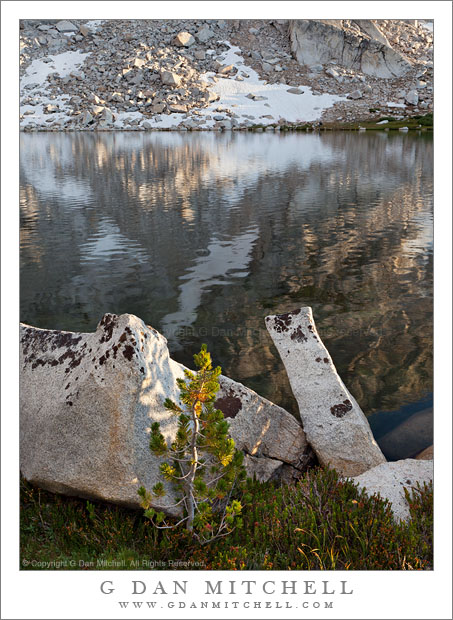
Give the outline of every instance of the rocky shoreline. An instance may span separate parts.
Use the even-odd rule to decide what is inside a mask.
[[[164,406],[165,397],[179,403],[180,393],[178,380],[184,377],[185,367],[171,359],[165,337],[136,316],[105,314],[92,334],[40,329],[21,323],[20,459],[21,472],[25,479],[47,490],[75,496],[97,499],[136,508],[140,507],[138,487],[151,488],[160,478],[160,458],[149,451],[149,434],[152,423],[158,421],[167,440],[173,441],[177,430],[177,420]],[[246,386],[222,375],[215,405],[229,421],[229,432],[237,448],[243,451],[247,475],[262,482],[294,483],[313,466],[333,467],[343,478],[351,478],[370,493],[377,492],[391,500],[396,519],[409,519],[409,510],[403,489],[432,480],[433,452],[421,456],[427,460],[406,459],[388,463],[374,438],[367,420],[360,407],[341,380],[329,355],[317,332],[311,307],[266,317],[266,326],[286,368],[299,408],[301,423],[282,408],[267,400]],[[169,502],[162,507],[169,514],[174,514],[170,486],[167,490]]]
[[[284,128],[376,122],[388,117],[400,121],[433,113],[433,37],[428,24],[411,20],[73,20],[23,20],[20,35],[21,86],[20,128],[27,131],[118,130],[244,130],[251,129],[279,131]]]

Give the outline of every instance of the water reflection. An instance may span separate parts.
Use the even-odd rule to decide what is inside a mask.
[[[297,411],[284,370],[263,325],[263,316],[305,305],[312,305],[318,328],[341,374],[367,414],[398,410],[425,397],[432,387],[432,138],[427,135],[376,133],[274,134],[158,133],[21,134],[21,320],[40,326],[74,330],[92,330],[104,312],[133,312],[166,334],[175,358],[190,365],[192,353],[205,341],[226,373],[288,408]]]

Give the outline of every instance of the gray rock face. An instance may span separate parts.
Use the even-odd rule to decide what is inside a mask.
[[[293,20],[290,25],[291,49],[298,62],[304,65],[323,64],[333,61],[347,69],[358,70],[371,76],[385,78],[400,77],[407,73],[411,67],[410,63],[398,52],[383,42],[383,36],[377,38],[376,31],[380,32],[376,24],[367,20],[358,20],[355,24],[356,28],[349,27],[348,20]]]
[[[405,96],[405,101],[409,104],[415,106],[417,105],[419,101],[419,97],[417,92],[416,90],[412,90],[408,92],[407,92]]]
[[[384,498],[388,499],[392,504],[392,509],[397,520],[408,520],[410,516],[409,507],[405,498],[404,488],[410,490],[416,487],[417,482],[421,485],[433,480],[433,460],[424,460],[406,459],[394,462],[388,462],[377,466],[358,476],[351,479],[358,484],[360,488],[366,489],[368,495],[379,494]]]
[[[66,20],[61,20],[63,21],[60,21],[55,25],[56,29],[60,32],[76,32],[80,29],[71,22]]]
[[[94,333],[76,333],[47,330],[21,325],[20,454],[21,471],[26,479],[50,491],[97,499],[139,508],[137,489],[142,485],[149,489],[160,479],[159,466],[161,460],[150,452],[148,445],[151,423],[159,421],[165,438],[173,439],[177,429],[177,419],[162,405],[166,397],[178,402],[180,393],[175,380],[184,377],[184,367],[170,358],[165,338],[138,318],[128,314],[117,316],[106,313]],[[310,462],[311,452],[300,424],[288,413],[242,385],[222,376],[217,406],[230,421],[230,432],[238,447],[252,457],[247,464],[249,475],[253,475],[256,464],[257,478],[273,475],[281,467],[299,472]],[[168,487],[168,494],[164,499],[167,513],[174,514],[172,488]]]
[[[217,400],[215,404],[229,421],[231,434],[238,448],[244,451],[251,456],[269,458],[298,467],[306,458],[310,451],[304,431],[296,419],[285,410],[260,396],[248,388],[226,377],[222,376]]]
[[[244,465],[248,476],[253,478],[254,477],[260,482],[264,482],[276,476],[278,471],[281,469],[282,465],[280,461],[269,459],[260,459],[247,455],[246,454],[244,461]]]
[[[162,83],[171,86],[179,86],[181,83],[181,77],[175,73],[170,71],[164,71],[161,73],[161,77]]]
[[[214,33],[207,27],[205,27],[200,30],[195,35],[199,42],[204,43],[206,42],[214,36]]]
[[[330,465],[343,475],[358,475],[386,461],[372,434],[368,421],[357,403],[340,378],[329,354],[318,335],[313,319],[311,308],[307,307],[284,314],[266,317],[266,325],[285,366],[294,395],[298,403],[302,424],[308,440],[322,465]]]

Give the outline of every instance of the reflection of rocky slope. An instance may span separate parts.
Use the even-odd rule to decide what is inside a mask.
[[[342,377],[366,413],[382,408],[391,409],[432,389],[431,353],[432,343],[431,268],[432,141],[424,136],[331,134],[317,135],[256,136],[199,134],[192,136],[160,133],[151,135],[22,135],[21,237],[22,241],[22,320],[42,327],[91,330],[105,311],[135,313],[162,331],[184,309],[189,319],[179,316],[178,325],[183,328],[177,360],[190,365],[192,351],[205,340],[226,373],[289,409],[293,403],[284,370],[263,327],[263,316],[306,305],[312,305],[320,333]],[[222,240],[230,250],[254,230],[240,263],[246,277],[228,277],[228,266],[210,264],[213,239]],[[184,303],[184,285],[194,298]],[[207,268],[207,281],[195,274]],[[200,285],[197,293],[192,285],[195,277]]]

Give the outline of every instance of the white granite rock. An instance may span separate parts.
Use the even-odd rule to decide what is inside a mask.
[[[266,317],[266,326],[284,363],[294,395],[298,403],[302,424],[308,440],[322,465],[334,467],[342,475],[358,475],[386,460],[372,434],[368,421],[357,403],[340,378],[329,354],[318,334],[313,319],[311,308],[305,307],[285,314]]]
[[[419,98],[418,94],[416,90],[409,90],[405,95],[405,101],[409,104],[415,106],[418,104]]]
[[[195,43],[195,39],[190,33],[186,32],[180,32],[175,38],[173,42],[176,46],[183,47],[188,47],[194,44]]]
[[[20,444],[20,470],[26,479],[48,490],[83,497],[94,498],[135,507],[139,506],[137,488],[142,485],[149,489],[160,479],[159,466],[161,460],[150,452],[148,445],[150,425],[155,421],[160,422],[162,432],[167,439],[174,440],[178,420],[162,405],[166,397],[178,402],[180,392],[175,379],[184,377],[184,367],[170,358],[166,338],[131,314],[117,316],[106,313],[94,333],[77,333],[47,330],[21,325]],[[279,464],[302,471],[310,461],[312,453],[300,424],[287,412],[239,383],[222,376],[216,405],[230,422],[230,433],[238,448],[253,457],[248,464],[248,472],[253,474],[254,462],[258,466],[260,480],[268,472],[270,477]],[[173,497],[170,486],[165,501],[169,514],[175,511],[169,507]]]
[[[408,520],[410,516],[409,507],[405,497],[404,488],[410,490],[417,487],[417,482],[421,486],[425,483],[429,483],[433,478],[433,460],[426,460],[407,459],[398,461],[383,463],[356,477],[352,477],[352,481],[358,483],[359,488],[364,488],[369,496],[379,493],[381,497],[389,500],[392,504],[392,509],[397,520]]]

